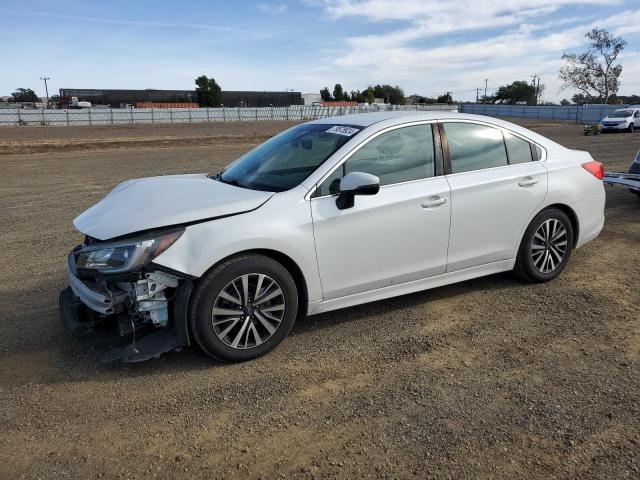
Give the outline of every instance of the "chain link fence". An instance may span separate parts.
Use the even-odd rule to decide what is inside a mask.
[[[427,106],[407,105],[371,105],[365,106],[324,107],[320,106],[263,107],[255,108],[205,108],[187,109],[183,108],[167,109],[74,109],[65,110],[31,109],[0,109],[0,125],[45,125],[50,126],[88,125],[144,124],[165,123],[183,123],[280,120],[308,120],[357,113],[384,111],[457,111],[457,105],[431,105]]]

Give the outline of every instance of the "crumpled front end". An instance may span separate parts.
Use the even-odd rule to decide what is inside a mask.
[[[97,243],[88,237],[84,245],[76,247],[68,256],[68,272],[69,286],[60,293],[60,314],[64,325],[69,331],[115,329],[126,343],[103,354],[103,361],[121,360],[127,362],[143,361],[189,344],[186,322],[188,301],[192,286],[191,278],[176,272],[170,272],[149,262],[131,272],[120,268],[111,268],[114,272],[98,268],[107,264],[96,264],[109,255],[101,252],[112,252],[117,249],[110,244]],[[134,258],[139,252],[129,248],[129,255]],[[87,252],[96,254],[87,261]]]

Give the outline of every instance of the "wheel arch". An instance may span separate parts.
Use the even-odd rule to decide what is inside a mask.
[[[552,209],[557,209],[563,212],[568,216],[572,226],[573,232],[573,248],[575,248],[578,243],[580,224],[577,215],[573,209],[569,205],[560,203],[556,203],[547,206],[540,210],[541,211]]]
[[[518,244],[518,248],[520,247],[527,229],[535,217],[543,211],[551,209],[558,209],[567,215],[571,223],[574,235],[573,244],[574,249],[578,243],[580,224],[577,215],[573,209],[569,205],[562,203],[554,203],[552,204],[546,205],[534,213],[522,231],[520,237],[520,241]]]
[[[306,316],[308,308],[308,287],[306,279],[301,268],[291,257],[280,251],[264,248],[256,248],[254,249],[248,249],[236,252],[221,259],[211,266],[207,270],[201,277],[204,277],[207,273],[215,268],[220,264],[227,261],[232,258],[248,254],[259,254],[271,258],[284,266],[291,275],[296,285],[298,292],[298,312]]]

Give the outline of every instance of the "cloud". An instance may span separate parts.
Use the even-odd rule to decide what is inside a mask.
[[[318,0],[314,3],[322,6],[331,18],[357,17],[376,22],[385,22],[390,20],[409,21],[433,29],[433,34],[449,31],[457,31],[517,23],[526,18],[533,18],[552,13],[565,6],[588,5],[619,4],[623,0],[497,0],[487,1],[447,0]]]
[[[69,20],[81,22],[87,22],[117,25],[144,27],[166,28],[175,29],[183,28],[188,29],[195,29],[212,30],[239,33],[249,33],[248,31],[227,26],[193,23],[180,23],[134,20],[112,19],[100,17],[90,17],[74,15],[45,12],[8,12],[12,13],[16,13]]]
[[[557,77],[563,52],[586,46],[585,33],[595,26],[607,28],[616,34],[634,34],[640,32],[640,10],[629,10],[594,21],[589,12],[578,15],[562,15],[558,12],[562,7],[621,3],[615,0],[494,0],[490,2],[403,0],[322,0],[320,3],[330,18],[337,20],[348,17],[367,20],[378,31],[373,34],[348,37],[346,41],[347,48],[331,61],[335,68],[353,78],[365,78],[408,85],[415,91],[426,93],[455,89],[467,98],[475,98],[475,86],[484,85],[483,78],[490,78],[495,86],[518,80],[528,80],[532,74],[540,74],[547,85],[546,95],[556,99],[561,93],[561,84]],[[627,58],[637,58],[628,52]],[[476,31],[473,36],[467,35],[472,30]]]
[[[264,3],[259,3],[257,6],[260,11],[264,13],[273,14],[284,14],[287,10],[287,4]]]

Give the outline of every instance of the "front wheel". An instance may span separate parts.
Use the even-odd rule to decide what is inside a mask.
[[[518,276],[527,281],[534,282],[545,282],[551,280],[560,274],[568,262],[573,248],[574,234],[572,225],[568,217],[563,211],[556,209],[548,209],[542,211],[532,220],[525,233],[520,246],[514,271]]]
[[[240,361],[252,359],[266,354],[278,345],[287,335],[294,324],[298,309],[298,292],[294,281],[288,271],[279,263],[270,257],[254,254],[248,254],[234,257],[218,265],[201,279],[193,293],[189,318],[192,335],[204,352],[215,358],[232,361]]]
[[[630,124],[627,130],[629,133],[633,133],[634,131],[634,123],[630,123]]]

